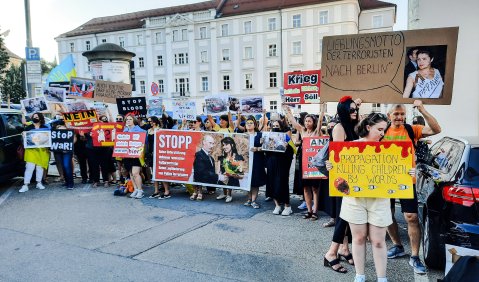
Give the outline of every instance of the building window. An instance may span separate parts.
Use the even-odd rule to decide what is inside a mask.
[[[144,58],[143,57],[139,57],[138,59],[139,63],[139,67],[142,68],[144,67]]]
[[[230,61],[230,50],[228,49],[222,49],[222,57],[223,61]]]
[[[182,29],[182,40],[185,41],[188,39],[188,30],[186,29]]]
[[[92,48],[91,47],[90,41],[86,41],[85,43],[86,51],[88,51]]]
[[[270,110],[277,110],[277,101],[271,101],[269,102],[270,104]]]
[[[159,93],[164,93],[164,81],[165,80],[161,79],[157,81],[159,82],[158,83]]]
[[[187,78],[175,78],[176,92],[179,93],[180,96],[185,96],[188,91],[189,93],[189,79]]]
[[[145,94],[146,92],[146,86],[145,81],[141,80],[140,83],[140,92],[141,94]]]
[[[276,44],[270,44],[268,47],[268,56],[271,57],[276,57],[277,55],[277,53]]]
[[[174,61],[175,64],[188,64],[188,53],[177,53],[179,54],[175,54]]]
[[[321,25],[328,24],[329,12],[327,11],[320,11],[319,14],[319,24]]]
[[[292,43],[292,54],[295,55],[300,55],[302,53],[301,46],[301,41],[296,41]]]
[[[72,42],[70,42],[70,52],[74,52],[75,50],[75,44]]]
[[[107,43],[107,39],[105,38],[103,38],[102,41],[102,43]]]
[[[157,65],[159,66],[163,66],[163,59],[162,55],[158,55],[157,58]]]
[[[162,42],[162,34],[161,32],[157,32],[156,34],[155,32],[155,40],[156,44],[158,44]]]
[[[273,31],[276,30],[276,18],[269,18],[268,21],[268,29],[269,31]]]
[[[276,72],[273,72],[269,73],[269,87],[277,87],[277,74]]]
[[[229,31],[228,24],[222,24],[221,27],[221,36],[227,36],[229,35]]]
[[[207,38],[207,31],[206,27],[200,27],[200,39],[204,39]]]
[[[177,30],[173,30],[173,41],[179,41],[179,31]]]
[[[299,14],[297,15],[293,15],[293,28],[300,28],[301,26],[301,15]]]
[[[207,51],[201,51],[200,54],[200,59],[201,63],[206,63],[208,62],[208,58]]]
[[[244,59],[252,59],[253,57],[253,52],[252,47],[245,47],[244,50]]]
[[[87,66],[87,71],[90,72],[91,72],[91,67],[89,63]]]
[[[202,91],[208,91],[208,77],[201,77],[202,85]]]
[[[321,39],[323,38],[319,39],[319,52],[322,52],[323,39]]]
[[[230,76],[228,75],[223,75],[223,90],[230,90]]]
[[[375,112],[381,112],[381,104],[379,103],[373,103],[372,106],[372,111]]]
[[[125,37],[121,37],[117,38],[119,39],[119,45],[124,48],[125,46]]]
[[[251,33],[252,31],[252,23],[251,21],[248,21],[244,22],[244,33],[247,34]]]
[[[245,89],[251,89],[253,88],[252,79],[252,74],[248,73],[250,74],[245,74]]]
[[[383,16],[381,15],[376,15],[372,17],[372,22],[373,28],[379,28],[383,27]]]
[[[143,45],[143,35],[139,34],[137,36],[136,34],[137,44],[138,45]]]

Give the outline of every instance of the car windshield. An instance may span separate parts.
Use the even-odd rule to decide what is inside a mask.
[[[479,187],[479,147],[472,147],[470,153],[469,158],[468,169],[466,170],[465,177],[464,176],[465,183],[463,184],[470,184],[476,187]]]

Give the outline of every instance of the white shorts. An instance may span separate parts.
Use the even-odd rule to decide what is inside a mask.
[[[357,224],[364,224],[368,223],[378,227],[386,227],[392,224],[392,217],[390,203],[390,199],[384,198],[365,198],[343,197],[343,199],[340,213],[340,217],[344,220],[350,223]]]

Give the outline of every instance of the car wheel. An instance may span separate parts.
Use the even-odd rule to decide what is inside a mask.
[[[445,265],[445,253],[444,244],[442,243],[441,234],[440,221],[434,222],[426,212],[424,219],[423,232],[422,236],[423,250],[424,259],[427,266],[431,268],[440,269],[444,269]]]

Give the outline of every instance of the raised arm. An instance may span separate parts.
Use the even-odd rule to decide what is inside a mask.
[[[233,122],[232,115],[230,111],[228,111],[228,121],[230,132],[234,132],[234,128],[235,130],[234,126],[235,126]]]
[[[210,114],[208,115],[207,116],[208,120],[210,123],[212,128],[215,128],[217,124],[216,123],[212,116]]]
[[[267,122],[266,109],[263,108],[263,116],[260,118],[261,124],[258,125],[258,129],[259,131],[263,131],[264,128],[265,130],[268,120]]]
[[[414,85],[414,78],[410,76],[408,76],[406,84],[403,95],[403,98],[410,98],[411,93]]]
[[[425,137],[435,135],[441,132],[441,128],[439,124],[435,118],[426,110],[421,100],[414,100],[414,105],[422,115],[426,121],[427,125],[423,127],[422,133],[423,137]]]
[[[240,131],[244,132],[245,131],[245,127],[241,126],[241,112],[239,109],[237,112],[236,129],[237,127]]]
[[[320,106],[320,112],[319,119],[318,119],[316,131],[317,131],[319,136],[323,136],[322,127],[322,122],[324,117],[326,106],[326,104],[325,103],[321,103]]]
[[[286,118],[287,118],[294,128],[300,132],[304,131],[303,130],[303,126],[300,125],[293,116],[291,110],[288,106],[284,105],[283,106],[283,110],[284,110],[286,114]]]

